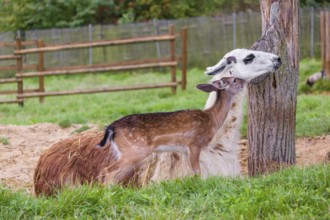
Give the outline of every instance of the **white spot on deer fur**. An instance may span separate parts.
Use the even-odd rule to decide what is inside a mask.
[[[154,152],[158,153],[169,152],[174,152],[183,153],[187,154],[188,153],[188,149],[187,146],[171,145],[161,145],[157,146],[154,150]]]
[[[112,153],[113,154],[115,159],[118,160],[121,158],[121,153],[118,147],[118,145],[113,141],[115,140],[111,140],[111,145],[110,149]]]

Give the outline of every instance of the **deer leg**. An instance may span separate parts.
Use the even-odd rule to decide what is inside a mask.
[[[130,180],[134,175],[134,171],[137,166],[147,155],[142,153],[131,152],[128,154],[123,154],[119,160],[112,165],[106,168],[105,169],[104,173],[107,173],[103,176],[105,177],[103,181],[101,181],[105,183],[116,184],[125,184],[129,182]]]
[[[190,147],[190,155],[189,153],[190,164],[194,173],[194,174],[201,175],[200,167],[199,162],[200,152],[200,148],[195,146],[194,147]]]
[[[113,181],[113,171],[117,170],[118,169],[120,165],[120,161],[117,161],[115,162],[109,166],[104,168],[103,168],[98,177],[98,180],[103,183],[112,183]]]
[[[115,183],[124,184],[128,184],[131,179],[134,175],[134,172],[136,165],[137,164],[127,163],[125,164],[124,164],[117,170],[113,172],[114,174],[114,181]]]

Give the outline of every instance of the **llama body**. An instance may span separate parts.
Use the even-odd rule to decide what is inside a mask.
[[[206,178],[212,176],[226,176],[237,177],[241,176],[241,170],[239,154],[240,129],[243,116],[243,103],[246,94],[246,90],[245,88],[234,96],[228,115],[221,128],[216,133],[208,146],[202,149],[200,156],[201,177]],[[165,180],[180,178],[187,176],[193,175],[192,169],[191,171],[188,158],[185,154],[180,153],[164,152],[166,153],[158,154],[154,153],[144,161],[142,165],[136,172],[137,180],[139,185],[144,185],[150,182],[159,182]],[[205,109],[209,108],[211,106],[205,106]],[[212,103],[214,100],[212,95],[212,97]]]
[[[136,169],[142,161],[154,152],[167,152],[172,151],[183,152],[188,156],[191,167],[194,173],[200,174],[199,158],[201,149],[208,145],[217,131],[222,125],[228,114],[234,95],[243,88],[244,81],[230,77],[215,81],[210,84],[199,85],[198,88],[207,92],[217,91],[217,99],[213,106],[205,110],[187,110],[164,113],[154,113],[134,115],[127,116],[114,122],[106,128],[104,137],[99,146],[103,147],[106,143],[110,143],[110,147],[112,154],[116,155],[117,161],[104,170],[101,176],[105,177],[105,182],[111,182],[120,183],[125,182],[130,179]]]
[[[240,131],[243,115],[243,105],[246,94],[246,88],[235,95],[235,96],[226,119],[223,125],[214,136],[211,142],[207,147],[203,149],[200,156],[200,160],[202,177],[206,178],[210,176],[233,176],[231,177],[241,176],[241,168],[239,158],[239,151]],[[207,68],[205,75],[214,75],[211,81],[218,80],[224,77],[236,77],[252,83],[260,83],[269,73],[278,69],[281,64],[281,60],[277,55],[260,51],[256,51],[243,49],[236,49],[226,54],[216,65]],[[156,167],[150,180],[157,182],[168,179],[180,178],[192,174],[189,170],[187,159],[184,155],[169,153],[165,153],[160,155],[155,155],[144,163],[147,164],[157,161],[155,167]],[[205,105],[206,109],[213,105],[217,97],[216,92],[211,92]],[[149,169],[149,166],[143,169],[139,169],[139,176],[148,176],[145,171]]]

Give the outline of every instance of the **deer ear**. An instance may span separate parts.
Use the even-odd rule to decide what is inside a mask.
[[[211,84],[200,84],[195,87],[205,92],[209,93],[215,91],[219,90],[213,85]]]

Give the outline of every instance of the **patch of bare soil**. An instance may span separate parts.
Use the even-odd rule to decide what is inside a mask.
[[[23,189],[30,193],[33,193],[33,173],[41,153],[55,143],[70,136],[74,135],[76,130],[80,128],[80,126],[76,125],[64,129],[54,124],[44,123],[27,126],[22,126],[10,125],[0,126],[0,184],[5,185],[13,189]],[[296,140],[297,166],[306,166],[325,162],[324,161],[326,156],[330,151],[330,135],[318,137],[300,138]],[[241,161],[243,174],[247,172],[247,157],[248,153],[247,148],[246,141],[242,140],[240,144],[241,146]]]
[[[74,135],[76,130],[80,128],[80,125],[76,125],[66,128],[62,128],[56,124],[46,123],[27,126],[8,125],[0,126],[0,183],[14,189],[23,189],[30,193],[33,193],[33,174],[39,158],[42,152],[47,149],[53,144],[72,135]]]
[[[309,137],[297,138],[296,141],[296,166],[301,167],[319,164],[326,162],[329,163],[330,161],[330,135],[326,135],[324,136]],[[247,141],[243,139],[240,143],[241,149],[241,157],[242,173],[247,175],[248,165],[247,167],[248,161],[248,154]]]

